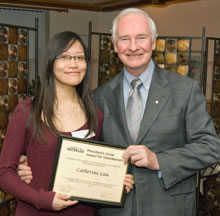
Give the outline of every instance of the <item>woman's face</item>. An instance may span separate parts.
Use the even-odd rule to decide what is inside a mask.
[[[68,50],[58,56],[54,63],[54,67],[53,67],[55,82],[56,87],[61,86],[68,86],[75,87],[81,83],[85,77],[87,65],[85,54],[82,46],[79,41],[75,41]]]

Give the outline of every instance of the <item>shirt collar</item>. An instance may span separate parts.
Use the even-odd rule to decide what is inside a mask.
[[[145,71],[138,77],[142,82],[144,87],[147,89],[149,89],[153,74],[154,68],[155,68],[155,64],[151,58],[149,65]],[[131,89],[131,82],[137,77],[132,76],[125,68],[124,66],[123,73],[124,71],[124,76],[125,80]]]

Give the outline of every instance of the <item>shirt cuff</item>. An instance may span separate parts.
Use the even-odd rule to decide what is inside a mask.
[[[159,169],[158,173],[158,177],[161,179],[162,177],[162,173]]]

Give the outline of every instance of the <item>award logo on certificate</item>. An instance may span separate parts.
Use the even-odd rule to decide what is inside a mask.
[[[60,193],[71,195],[71,199],[117,206],[123,206],[125,195],[125,191],[123,183],[124,177],[128,172],[129,164],[124,164],[122,155],[125,149],[107,145],[100,142],[76,138],[64,136],[60,136],[59,139],[56,158],[54,165],[53,175],[51,179],[50,190]]]

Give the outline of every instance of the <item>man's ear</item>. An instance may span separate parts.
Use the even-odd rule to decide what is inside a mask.
[[[114,47],[114,51],[117,53],[118,51],[116,43],[113,39],[112,37],[112,42]]]
[[[152,50],[155,50],[156,48],[156,38],[153,43],[152,41]]]

